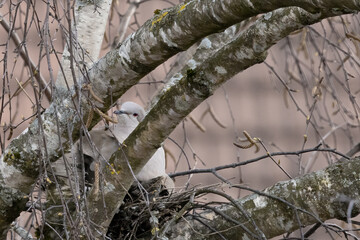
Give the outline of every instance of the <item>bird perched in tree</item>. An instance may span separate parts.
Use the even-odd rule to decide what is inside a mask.
[[[117,123],[107,129],[103,127],[89,131],[90,138],[83,138],[82,150],[85,163],[86,181],[91,183],[94,181],[95,171],[100,170],[95,168],[95,163],[100,163],[101,166],[105,166],[105,161],[108,161],[113,153],[118,150],[122,143],[145,117],[145,111],[141,106],[133,102],[124,102],[119,110],[113,112],[117,115]],[[174,184],[165,171],[165,154],[164,150],[161,146],[135,177],[140,181],[148,181],[159,177],[163,178],[162,184],[168,189],[170,188],[174,188]],[[61,165],[62,161],[58,160],[55,164],[56,175],[66,177],[67,175],[64,166]],[[72,149],[73,154],[78,161],[82,159],[80,155],[80,141],[77,141],[74,145]]]
[[[94,172],[94,161],[95,159],[101,162],[109,160],[111,156],[136,127],[145,117],[145,111],[141,106],[133,102],[124,102],[121,107],[120,110],[114,111],[117,117],[118,122],[108,129],[107,130],[101,129],[95,129],[89,132],[91,141],[84,140],[82,147],[85,158],[90,166],[90,170]],[[173,182],[168,176],[165,171],[165,154],[164,150],[161,146],[135,177],[140,181],[147,181],[159,177],[164,177],[166,188],[173,187]]]

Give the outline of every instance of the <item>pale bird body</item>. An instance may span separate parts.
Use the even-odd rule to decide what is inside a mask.
[[[93,159],[99,159],[101,163],[105,160],[109,160],[111,156],[120,146],[123,142],[143,119],[145,115],[144,109],[139,105],[133,102],[124,102],[122,105],[120,110],[114,112],[117,116],[118,123],[114,124],[109,130],[97,129],[90,131],[91,142],[84,140],[83,143],[83,153]],[[164,150],[161,146],[136,176],[139,181],[147,181],[154,178],[167,175],[165,171],[165,154]],[[93,143],[96,148],[91,147]],[[92,166],[90,170],[94,170]]]
[[[87,173],[86,181],[93,182],[95,178],[95,162],[100,163],[101,168],[107,165],[106,161],[108,161],[114,152],[117,151],[123,142],[143,119],[145,116],[145,110],[139,105],[132,102],[125,102],[122,105],[120,110],[113,112],[116,114],[118,122],[107,129],[103,127],[96,129],[94,129],[89,132],[90,138],[83,138],[82,150],[83,154],[83,159],[80,154],[80,141],[77,141],[72,148],[71,153],[66,153],[67,166],[71,166],[75,162],[81,167],[81,160],[84,159],[85,170]],[[165,173],[165,154],[164,150],[161,146],[135,177],[140,181],[148,181],[158,177],[162,177],[162,185],[166,187],[166,189],[174,189],[174,184],[171,178]],[[52,166],[57,176],[68,178],[69,176],[68,171],[65,165],[64,159],[60,157]],[[70,177],[71,182],[74,177]],[[75,161],[72,160],[74,157]]]

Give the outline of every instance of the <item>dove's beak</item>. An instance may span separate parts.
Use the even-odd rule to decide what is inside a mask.
[[[121,110],[117,110],[112,113],[119,115],[122,114],[127,114],[127,112]]]

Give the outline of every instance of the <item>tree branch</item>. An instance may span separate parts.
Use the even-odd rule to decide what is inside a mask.
[[[265,60],[267,50],[278,41],[290,33],[307,25],[317,22],[326,17],[332,16],[337,13],[328,12],[312,14],[300,8],[292,7],[279,9],[265,15],[254,24],[228,44],[221,48],[204,62],[194,62],[191,68],[185,70],[173,77],[171,86],[152,108],[147,116],[124,142],[125,147],[116,152],[110,160],[121,174],[115,177],[111,175],[109,169],[104,172],[106,185],[103,194],[103,198],[99,198],[92,190],[89,199],[90,219],[98,226],[100,231],[104,231],[120,205],[123,198],[132,182],[132,176],[128,166],[130,162],[134,174],[138,173],[145,164],[144,159],[149,159],[160,145],[180,122],[197,106],[214,92],[218,87],[237,73],[253,65]],[[107,214],[98,210],[103,208],[103,199],[107,204]]]
[[[85,0],[77,0],[75,8],[75,20],[72,20],[70,13],[68,17],[69,27],[69,32],[62,58],[60,65],[63,70],[58,72],[56,83],[57,88],[61,87],[67,89],[67,86],[72,87],[74,84],[74,77],[72,73],[70,65],[74,63],[76,71],[76,77],[82,76],[80,69],[84,71],[88,70],[83,66],[89,68],[98,59],[104,35],[112,1],[108,0],[97,1],[93,3]],[[71,63],[71,58],[75,62]],[[71,13],[70,9],[67,10]]]
[[[142,77],[173,55],[180,51],[184,50],[203,37],[214,32],[220,31],[249,17],[265,12],[290,5],[297,5],[306,9],[310,12],[325,12],[312,15],[299,10],[290,10],[291,15],[286,19],[289,25],[294,24],[283,29],[274,28],[269,31],[265,31],[264,35],[254,32],[256,27],[250,29],[247,34],[257,41],[250,41],[251,45],[247,45],[244,41],[248,37],[243,35],[234,41],[234,45],[228,46],[218,52],[208,61],[187,72],[185,76],[180,76],[181,81],[169,90],[167,96],[160,99],[145,122],[130,137],[127,142],[126,154],[134,165],[135,171],[139,171],[155,150],[181,120],[204,99],[212,94],[217,87],[239,71],[264,60],[265,56],[264,51],[288,33],[305,25],[318,21],[322,18],[356,11],[360,8],[355,0],[339,1],[316,1],[316,3],[298,0],[292,1],[268,1],[264,2],[260,0],[246,1],[191,1],[167,10],[163,10],[148,21],[135,33],[128,37],[119,48],[111,51],[90,69],[85,79],[80,79],[79,83],[91,83],[96,95],[102,99],[105,103],[94,103],[102,112],[108,110],[113,100],[119,97]],[[46,142],[47,160],[54,161],[60,156],[62,151],[61,147],[69,148],[69,135],[75,140],[78,138],[80,128],[91,111],[92,106],[88,100],[86,92],[78,92],[83,115],[79,116],[73,101],[75,90],[58,89],[57,96],[51,105],[42,115],[41,121],[44,132],[43,136]],[[39,158],[45,147],[40,144],[39,133],[39,121],[35,120],[27,130],[11,142],[4,154],[0,159],[0,186],[8,191],[12,188],[27,192],[35,179],[34,172],[38,171]],[[122,191],[131,185],[131,177],[126,172],[120,180],[126,179],[121,187]],[[14,199],[10,194],[5,194],[3,198],[8,198],[10,203],[14,205],[18,199]],[[226,60],[229,66],[217,66],[221,59]],[[3,219],[4,210],[8,206],[0,206],[0,219]],[[268,14],[265,17],[275,21],[274,14]],[[151,126],[149,119],[155,119],[159,122]],[[135,151],[138,147],[140,155],[134,157]],[[117,182],[115,189],[119,189],[121,182]],[[120,195],[116,202],[123,197],[124,191]],[[258,30],[266,30],[258,24]],[[155,141],[150,147],[147,141]],[[125,169],[126,160],[120,167]],[[281,30],[281,34],[271,32]],[[99,119],[94,118],[92,125]],[[69,128],[72,134],[66,134]],[[160,116],[153,116],[158,112]],[[138,144],[134,141],[139,138]],[[150,151],[144,154],[145,149]],[[299,11],[299,15],[293,14]],[[235,66],[233,70],[228,68]],[[114,213],[112,208],[110,215]],[[235,52],[234,47],[238,48]]]
[[[247,187],[239,186],[238,187],[255,193],[241,199],[237,200],[237,204],[241,206],[251,218],[259,229],[266,235],[266,238],[271,238],[315,223],[319,223],[327,228],[325,220],[335,218],[343,220],[347,220],[348,207],[350,202],[355,202],[351,212],[351,217],[355,216],[360,213],[360,183],[360,162],[358,157],[352,160],[333,165],[323,170],[311,173],[304,176],[287,181],[280,182],[262,191],[256,191]],[[233,224],[214,212],[210,211],[206,211],[200,214],[205,225],[189,217],[172,225],[168,235],[169,239],[218,239],[216,233],[210,230],[208,226],[219,232],[227,239],[250,239],[248,233],[241,227]],[[242,223],[256,235],[258,230],[254,228],[252,223],[248,222],[248,217],[239,211],[237,206],[227,205],[216,207],[221,213]],[[297,214],[300,222],[297,221]]]
[[[254,158],[255,159],[250,159],[245,161],[233,163],[221,166],[217,166],[213,168],[205,169],[194,169],[186,171],[173,173],[168,175],[172,178],[187,175],[199,173],[212,173],[212,172],[226,169],[233,168],[249,164],[265,159],[271,156],[279,156],[294,155],[298,156],[305,153],[312,152],[328,152],[336,154],[341,156],[343,160],[349,160],[350,158],[334,149],[322,148],[318,148],[321,146],[319,145],[313,148],[296,151],[284,152],[276,152]]]

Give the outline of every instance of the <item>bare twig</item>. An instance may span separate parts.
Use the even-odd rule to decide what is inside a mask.
[[[219,166],[213,168],[205,169],[194,169],[192,170],[169,174],[169,176],[173,178],[175,177],[187,175],[191,174],[204,173],[211,173],[214,171],[225,170],[223,169],[233,168],[245,165],[256,162],[269,157],[269,155],[267,154],[262,156],[248,160],[242,162]],[[305,153],[316,151],[323,152],[328,152],[336,154],[341,156],[345,158],[346,159],[350,159],[349,157],[343,154],[338,152],[334,149],[328,148],[318,148],[321,146],[319,145],[313,148],[297,151],[283,152],[278,152],[270,153],[271,156],[291,155],[295,155],[297,156],[301,155]]]
[[[38,70],[35,64],[26,53],[22,47],[22,43],[19,37],[15,31],[14,29],[11,29],[9,24],[0,14],[0,23],[5,30],[9,33],[15,44],[18,48],[20,55],[23,59],[25,64],[29,66],[31,73],[32,71],[41,88],[44,89],[45,93],[46,96],[49,101],[51,100],[51,91],[46,81]]]

